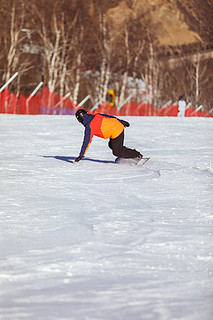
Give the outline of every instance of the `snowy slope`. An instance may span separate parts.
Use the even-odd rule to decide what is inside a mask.
[[[0,319],[5,320],[48,320],[62,319],[77,320],[210,320],[213,316],[213,249],[213,221],[212,198],[213,166],[213,120],[208,118],[170,118],[140,117],[125,118],[131,123],[131,127],[126,129],[125,145],[138,149],[146,156],[150,156],[151,160],[144,166],[117,165],[113,163],[114,158],[107,146],[107,141],[96,137],[88,150],[87,158],[78,163],[72,163],[79,152],[83,136],[83,128],[73,116],[34,116],[0,115],[0,167],[1,187],[0,210]]]

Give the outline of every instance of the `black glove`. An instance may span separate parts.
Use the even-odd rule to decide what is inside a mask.
[[[78,156],[75,160],[75,162],[79,162],[83,157],[84,156]]]
[[[129,124],[128,122],[124,120],[120,120],[120,121],[124,126],[125,127],[129,127],[130,126],[130,122]]]

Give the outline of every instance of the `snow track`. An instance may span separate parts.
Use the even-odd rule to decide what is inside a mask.
[[[213,313],[212,303],[213,291],[213,221],[212,198],[213,170],[213,139],[212,118],[168,118],[138,117],[126,118],[132,124],[125,132],[125,145],[140,150],[145,157],[152,157],[144,166],[116,165],[106,140],[95,138],[88,151],[87,158],[75,164],[74,159],[78,155],[83,137],[83,127],[71,116],[34,116],[0,115],[0,175],[1,179],[0,222],[0,320],[48,320],[92,320],[171,320],[175,319],[192,320],[211,320]]]

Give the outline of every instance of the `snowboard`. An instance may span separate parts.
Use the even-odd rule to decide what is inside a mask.
[[[138,160],[139,159],[127,159],[119,157],[115,159],[115,163],[119,164],[123,164],[138,165],[138,164],[143,165],[151,158],[146,158],[144,157]]]

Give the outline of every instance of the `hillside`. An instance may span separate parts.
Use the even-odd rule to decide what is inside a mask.
[[[19,78],[10,87],[12,91],[21,91],[27,96],[41,80],[49,89],[62,95],[70,91],[75,102],[79,101],[89,93],[92,97],[92,103],[96,102],[99,98],[106,95],[107,89],[113,89],[116,94],[116,102],[123,101],[128,94],[127,85],[127,77],[143,79],[147,86],[147,96],[143,97],[141,93],[136,95],[135,100],[139,102],[148,101],[159,107],[169,100],[175,101],[179,95],[184,95],[187,101],[195,107],[201,104],[205,106],[205,111],[211,110],[213,103],[212,93],[213,89],[213,4],[211,0],[206,1],[196,0],[189,1],[169,0],[152,0],[148,1],[138,0],[108,0],[104,1],[88,0],[65,0],[61,1],[37,0],[30,2],[26,0],[14,0],[9,3],[5,0],[0,0],[0,22],[2,26],[2,31],[0,37],[0,73],[3,84],[14,72],[19,71]],[[90,69],[93,73],[91,79],[84,75]]]
[[[213,49],[213,27],[212,23],[213,15],[213,1],[204,1],[194,0],[190,1],[186,0],[181,1],[177,0],[173,0],[169,1],[165,0],[153,0],[147,1],[139,0],[110,0],[98,2],[98,6],[101,5],[106,15],[110,31],[110,36],[113,41],[119,36],[124,24],[133,23],[136,21],[139,35],[141,30],[145,28],[155,40],[155,44],[159,47],[163,46],[167,47],[176,47],[201,44],[205,48]],[[95,13],[96,11],[97,1],[93,0],[88,0],[86,4],[81,2],[91,19],[96,19]],[[79,2],[74,0],[73,5],[76,10],[79,5]]]

